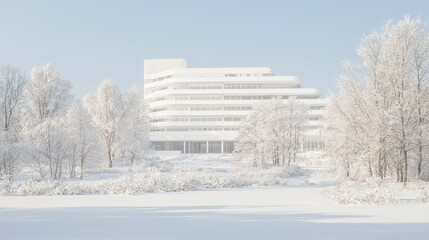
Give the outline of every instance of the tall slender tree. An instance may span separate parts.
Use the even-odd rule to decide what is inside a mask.
[[[108,162],[107,164],[109,168],[113,168],[114,159],[121,142],[121,129],[127,114],[128,109],[121,93],[119,89],[112,80],[103,80],[96,91],[96,92],[86,96],[84,100],[84,105],[92,115],[92,120],[99,132],[101,137],[103,140]]]

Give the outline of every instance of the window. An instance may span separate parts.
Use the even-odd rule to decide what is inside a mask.
[[[263,88],[262,84],[225,84],[224,88],[227,89],[259,89]]]
[[[218,142],[209,142],[208,149],[208,153],[221,153],[221,143],[220,141]]]
[[[222,152],[227,153],[232,153],[234,150],[234,142],[225,141],[224,143],[223,141],[223,146],[224,144],[223,149],[224,151]]]
[[[228,107],[225,107],[224,110],[227,111],[247,111],[252,110],[252,107],[250,106],[232,106]]]
[[[243,117],[226,117],[225,116],[224,121],[241,121],[245,118]]]
[[[323,110],[324,108],[324,106],[311,106],[310,109],[313,110]]]
[[[324,119],[321,117],[309,117],[309,120],[312,121],[319,121]]]
[[[160,108],[158,109],[154,109],[150,112],[156,112],[165,111],[168,109],[166,108]]]
[[[220,85],[193,85],[195,86],[190,86],[189,89],[220,89],[224,88]]]
[[[235,77],[238,75],[236,74],[225,74],[225,77]]]

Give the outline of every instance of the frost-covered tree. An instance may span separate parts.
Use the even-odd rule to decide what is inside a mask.
[[[23,149],[19,134],[20,128],[20,123],[19,114],[22,103],[23,95],[23,89],[26,82],[26,76],[18,69],[11,66],[0,67],[0,177],[6,176],[11,180],[19,165],[19,161],[22,156]]]
[[[66,125],[68,134],[68,149],[69,153],[68,160],[68,167],[71,179],[76,177],[76,169],[79,168],[81,180],[83,178],[85,169],[88,165],[92,165],[87,161],[95,161],[98,155],[100,141],[96,130],[91,123],[91,117],[81,102],[75,102],[68,110],[65,116]]]
[[[271,160],[273,166],[280,166],[290,165],[295,159],[302,143],[303,133],[303,125],[306,120],[306,109],[303,104],[298,101],[295,97],[291,97],[285,104],[283,100],[278,98],[262,101],[254,105],[253,110],[245,120],[241,123],[238,140],[236,144],[235,151],[238,158],[252,162],[253,166],[265,165],[267,160]]]
[[[84,100],[84,105],[92,115],[92,121],[98,130],[104,144],[108,161],[108,167],[112,169],[114,160],[121,142],[121,129],[125,122],[124,121],[126,117],[128,108],[126,106],[125,101],[119,89],[112,80],[103,80],[96,91],[96,92],[86,96]]]
[[[27,102],[27,109],[25,117],[29,124],[35,125],[41,123],[44,119],[51,118],[63,115],[65,113],[73,98],[71,94],[72,84],[68,81],[61,78],[60,72],[54,71],[53,67],[49,64],[41,67],[33,67],[31,74],[31,79],[26,84],[24,92]]]
[[[8,131],[0,131],[0,178],[5,176],[9,178],[9,179],[13,178],[17,170],[19,165],[19,161],[22,156],[22,153],[24,149],[22,144],[19,140],[19,135]]]
[[[417,137],[416,141],[417,151],[417,177],[422,178],[422,166],[424,159],[429,156],[427,147],[429,144],[429,125],[427,121],[429,117],[429,111],[428,107],[429,97],[429,43],[427,31],[423,31],[422,29],[418,29],[416,32],[415,42],[411,51],[411,73],[414,80],[415,94],[414,98],[417,112]]]
[[[42,178],[48,174],[52,178],[60,178],[64,170],[64,164],[68,155],[68,135],[66,132],[66,125],[62,117],[63,117],[72,100],[71,90],[72,86],[70,82],[62,79],[60,73],[54,70],[52,66],[48,64],[46,66],[40,67],[33,67],[30,80],[25,84],[24,93],[26,104],[23,109],[21,122],[23,126],[22,133],[29,148],[27,151],[28,157],[32,162],[34,169],[39,173]]]
[[[149,128],[149,121],[146,112],[144,102],[136,86],[134,86],[129,90],[126,101],[127,114],[123,124],[122,133],[125,137],[122,137],[121,149],[124,153],[126,157],[130,159],[130,163],[133,164],[136,159],[141,159],[149,150],[149,136],[148,132]]]
[[[398,182],[408,182],[410,172],[420,176],[422,167],[428,147],[428,131],[429,103],[428,99],[429,41],[427,30],[423,28],[419,19],[413,19],[406,17],[395,24],[387,23],[381,32],[376,32],[364,38],[357,54],[362,58],[362,64],[357,66],[347,65],[348,73],[342,77],[340,85],[340,93],[336,96],[332,96],[328,110],[328,126],[330,134],[328,142],[328,149],[342,171],[345,177],[360,178],[368,176],[374,176],[382,178],[389,176],[395,177]],[[410,170],[411,164],[417,167]]]
[[[253,107],[254,110],[250,112],[246,119],[241,122],[240,127],[238,133],[238,140],[235,145],[234,151],[236,156],[239,160],[251,162],[254,167],[265,166],[267,156],[265,156],[264,146],[264,142],[263,133],[264,129],[261,128],[262,120],[261,121],[263,112],[259,110],[263,108],[263,103],[256,103]]]
[[[8,131],[14,127],[16,132],[19,124],[19,109],[22,102],[23,96],[23,90],[26,82],[26,78],[23,72],[16,68],[11,66],[0,67],[0,113],[1,127],[4,131]]]
[[[33,154],[33,166],[43,179],[49,173],[50,178],[57,179],[61,177],[65,170],[67,160],[69,156],[69,138],[67,128],[64,119],[58,117],[54,118],[49,118],[37,125],[32,133],[32,138],[30,142],[30,146]]]
[[[295,162],[297,158],[297,155],[303,143],[304,135],[304,124],[307,120],[307,107],[296,99],[296,97],[290,97],[285,106],[286,108],[286,131],[282,132],[286,134],[284,137],[287,140],[283,147],[284,151],[283,156],[283,165],[286,158],[288,161],[288,165],[290,165],[291,161]]]

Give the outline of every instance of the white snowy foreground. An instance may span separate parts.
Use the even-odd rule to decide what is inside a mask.
[[[340,205],[322,196],[319,187],[289,187],[278,188],[254,188],[227,190],[145,194],[137,196],[117,195],[44,196],[0,197],[0,239],[188,239],[351,239],[425,239],[429,234],[429,208],[428,204],[363,205]]]

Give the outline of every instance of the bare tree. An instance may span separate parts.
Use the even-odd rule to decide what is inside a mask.
[[[63,119],[58,117],[56,118],[50,118],[38,125],[34,130],[32,134],[31,148],[33,149],[36,154],[34,161],[36,161],[36,166],[42,178],[44,177],[46,167],[47,168],[51,178],[56,179],[61,178],[64,171],[64,165],[69,156],[69,143],[68,134],[66,130],[66,126]]]
[[[83,106],[81,102],[76,102],[71,106],[66,115],[66,122],[68,131],[69,145],[69,159],[68,157],[70,175],[71,179],[76,177],[76,168],[78,167],[80,171],[80,179],[82,179],[84,175],[84,172],[89,160],[93,160],[97,157],[99,146],[99,139],[95,128],[91,124],[91,120],[90,116],[88,112]]]
[[[149,123],[143,99],[138,90],[136,85],[129,90],[126,101],[127,114],[124,122],[121,134],[125,136],[121,138],[121,146],[122,150],[129,159],[131,164],[133,164],[135,160],[143,158],[144,154],[149,151],[149,136],[148,132],[149,128]]]
[[[11,127],[16,127],[19,122],[18,116],[19,105],[21,104],[23,96],[23,90],[26,82],[26,78],[24,74],[18,69],[14,67],[10,66],[5,66],[0,68],[0,116],[2,123],[1,125],[4,131],[9,131]]]
[[[20,159],[22,155],[23,149],[22,143],[18,141],[18,135],[7,131],[0,131],[0,177],[5,176],[9,177],[11,179],[13,178],[18,167]]]
[[[0,128],[0,176],[8,176],[11,180],[18,167],[18,163],[21,157],[23,148],[19,140],[19,127],[20,125],[19,112],[23,97],[23,89],[26,82],[25,75],[18,69],[9,65],[7,66],[0,67],[0,119],[1,123]]]
[[[429,113],[428,105],[429,99],[429,42],[425,33],[425,32],[420,29],[416,33],[415,41],[411,50],[411,63],[412,73],[415,83],[415,97],[417,112],[417,143],[416,141],[417,149],[417,177],[422,178],[422,166],[425,155],[424,150],[428,145],[429,133],[428,125]]]

